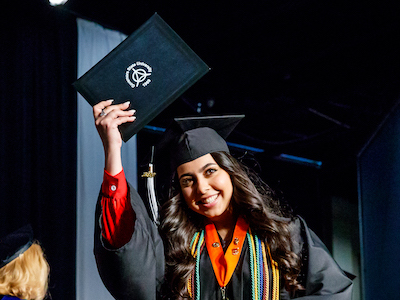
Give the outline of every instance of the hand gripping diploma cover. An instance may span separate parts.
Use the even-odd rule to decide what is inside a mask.
[[[103,100],[114,99],[114,104],[124,103],[131,100],[131,108],[136,109],[136,122],[120,125],[122,139],[126,142],[143,127],[147,124],[205,74],[209,71],[209,68],[197,55],[173,30],[158,14],[155,14],[147,21],[93,67],[72,84],[75,88],[92,106]]]

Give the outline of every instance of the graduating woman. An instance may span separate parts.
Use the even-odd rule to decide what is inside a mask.
[[[93,107],[95,124],[103,143],[105,155],[105,165],[104,178],[96,211],[95,254],[99,272],[106,287],[116,299],[283,299],[324,300],[351,299],[352,282],[338,266],[322,243],[301,218],[292,216],[281,209],[273,193],[268,186],[230,155],[225,139],[239,120],[235,117],[188,118],[181,120],[167,131],[163,147],[169,150],[169,155],[162,156],[171,162],[172,176],[169,200],[162,207],[158,227],[150,217],[143,202],[137,193],[126,181],[121,161],[121,150],[122,142],[118,126],[135,120],[134,110],[128,110],[129,103],[115,105],[110,100],[101,102]]]
[[[33,240],[33,232],[31,226],[27,225],[0,239],[0,300],[7,300],[21,299],[32,300],[40,300],[44,299],[47,293],[49,274],[49,266],[44,256],[43,250],[37,242]]]

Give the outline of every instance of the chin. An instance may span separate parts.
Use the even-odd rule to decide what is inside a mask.
[[[205,214],[205,216],[211,220],[218,220],[222,218],[223,218],[229,214],[229,213],[228,209],[224,209],[226,210],[218,211],[211,213]]]

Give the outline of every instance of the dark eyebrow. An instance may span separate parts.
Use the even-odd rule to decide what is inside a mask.
[[[179,182],[180,181],[182,177],[191,176],[192,176],[192,173],[184,173],[186,174],[182,174],[179,178]]]
[[[218,165],[215,163],[208,163],[202,167],[199,171],[200,174],[202,172],[210,166],[213,165]],[[182,174],[180,177],[179,175],[179,179],[180,181],[182,177],[190,176],[194,176],[193,175],[192,173],[186,173]]]
[[[208,163],[202,167],[199,171],[200,172],[202,172],[210,166],[213,165],[218,165],[215,163]]]

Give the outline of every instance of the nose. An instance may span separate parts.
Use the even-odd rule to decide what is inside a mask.
[[[197,179],[197,190],[199,194],[205,194],[210,188],[210,187],[209,183],[207,179],[203,177]]]

